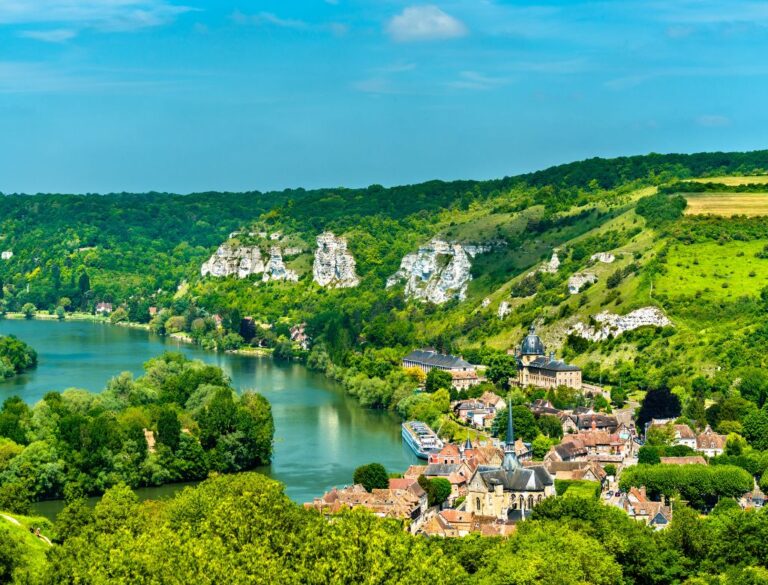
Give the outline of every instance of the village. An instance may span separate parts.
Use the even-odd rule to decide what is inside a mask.
[[[536,398],[522,405],[540,425],[543,417],[556,438],[545,452],[515,434],[514,416],[509,416],[511,404],[498,392],[484,391],[480,396],[467,397],[484,379],[482,370],[461,358],[428,349],[414,350],[402,359],[402,367],[448,372],[457,399],[451,402],[450,418],[466,429],[465,439],[457,442],[444,441],[424,423],[409,421],[403,424],[403,439],[426,464],[414,465],[395,477],[389,476],[388,485],[367,490],[361,483],[333,489],[304,506],[330,515],[346,508],[363,507],[382,517],[400,519],[410,533],[442,537],[460,537],[473,533],[489,536],[505,536],[514,532],[517,524],[529,518],[537,505],[548,498],[581,496],[599,499],[624,511],[629,517],[658,531],[670,525],[674,503],[664,496],[652,497],[645,485],[620,486],[623,472],[638,465],[640,450],[650,436],[665,436],[670,447],[685,455],[661,457],[658,463],[667,466],[706,466],[709,459],[725,453],[727,436],[715,433],[709,425],[699,432],[673,419],[652,419],[640,429],[635,425],[636,402],[622,408],[597,410],[594,405],[605,402],[606,392],[599,386],[583,383],[581,369],[554,357],[532,327],[519,346],[509,352],[514,358],[518,371],[510,383],[514,388],[552,391],[565,388],[578,393],[587,405],[570,408],[556,408],[548,398]],[[753,490],[743,494],[737,501],[742,508],[762,507],[765,497],[756,484]],[[435,502],[429,485],[437,479],[447,486],[442,501]]]

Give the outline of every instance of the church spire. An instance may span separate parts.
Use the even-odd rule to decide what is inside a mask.
[[[512,398],[510,393],[508,400],[508,410],[507,433],[505,449],[505,453],[502,465],[503,469],[509,472],[521,467],[515,451],[514,427],[513,418],[513,411]]]

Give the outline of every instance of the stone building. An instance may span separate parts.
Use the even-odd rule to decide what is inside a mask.
[[[554,479],[543,465],[524,467],[516,455],[513,422],[513,417],[508,417],[507,436],[504,459],[500,467],[478,466],[477,470],[467,486],[466,511],[479,516],[489,516],[502,520],[523,520],[529,515],[532,508],[544,499],[555,495]]]
[[[582,382],[582,374],[580,368],[560,360],[556,360],[553,352],[546,356],[546,348],[540,337],[536,334],[533,325],[528,334],[524,339],[520,347],[515,353],[517,362],[518,374],[517,383],[521,386],[532,386],[544,388],[554,388],[560,386],[565,386],[581,390]]]

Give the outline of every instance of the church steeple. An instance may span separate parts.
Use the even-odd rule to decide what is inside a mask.
[[[516,469],[522,467],[516,455],[515,448],[513,413],[513,406],[510,394],[508,401],[508,412],[507,431],[504,460],[501,467],[507,471],[513,471]]]

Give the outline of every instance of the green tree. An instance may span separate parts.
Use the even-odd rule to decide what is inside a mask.
[[[33,303],[28,302],[23,305],[21,311],[26,319],[31,319],[34,317],[37,310]]]
[[[446,371],[437,369],[432,369],[427,374],[425,384],[425,388],[426,392],[431,393],[441,389],[450,389],[452,386],[452,378],[450,373]]]
[[[558,417],[551,415],[543,415],[539,417],[537,424],[543,434],[550,438],[559,439],[563,437],[563,430],[561,421]]]
[[[389,478],[384,466],[378,463],[370,463],[356,468],[353,475],[353,480],[354,484],[361,484],[369,493],[374,489],[386,489],[389,485]]]
[[[181,424],[175,411],[169,407],[164,407],[160,412],[157,425],[158,431],[158,435],[157,439],[158,443],[165,445],[173,451],[177,450],[179,445],[181,430]]]

